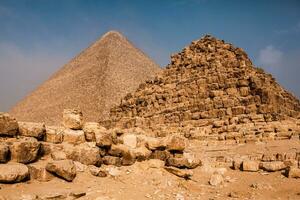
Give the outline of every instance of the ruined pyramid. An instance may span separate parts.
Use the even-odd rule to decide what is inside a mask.
[[[157,65],[141,51],[133,46],[124,36],[115,31],[110,31],[104,35],[97,41],[78,55],[65,65],[49,79],[11,109],[10,113],[20,121],[44,122],[49,125],[60,123],[62,118],[61,114],[63,109],[68,108],[76,108],[82,110],[86,121],[96,121],[106,118],[112,105],[119,103],[122,96],[129,92],[134,91],[140,83],[151,77],[161,69]]]
[[[270,74],[265,73],[262,69],[256,68],[243,50],[223,41],[208,35],[198,40],[194,41],[179,53],[172,56],[170,64],[158,75],[152,81],[148,81],[140,85],[136,91],[128,94],[122,99],[121,104],[111,109],[111,120],[103,122],[106,126],[131,128],[136,127],[146,128],[159,134],[166,134],[174,132],[181,132],[187,137],[209,140],[260,140],[272,138],[286,138],[300,133],[299,123],[300,103],[298,99],[280,86]]]

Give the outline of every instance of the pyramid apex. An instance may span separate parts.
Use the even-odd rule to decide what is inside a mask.
[[[125,38],[121,33],[115,30],[112,30],[107,32],[100,38],[102,39],[115,37],[120,38]]]

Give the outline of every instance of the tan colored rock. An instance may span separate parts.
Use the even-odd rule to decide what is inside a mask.
[[[107,132],[106,128],[102,127],[99,123],[95,122],[86,122],[85,124],[84,122],[83,128],[84,134],[85,132],[85,137],[86,141],[91,142],[95,142],[96,140],[96,135],[101,134],[107,133]]]
[[[149,159],[152,153],[152,151],[148,150],[145,146],[141,146],[141,147],[136,148],[132,150],[132,151],[135,156],[137,161],[141,161]]]
[[[167,150],[172,151],[182,151],[184,150],[186,146],[186,142],[185,138],[184,138],[180,136],[173,135],[166,138],[166,146]]]
[[[129,147],[123,144],[119,144],[115,145],[112,145],[108,152],[109,155],[118,157],[122,157],[122,156],[130,151]]]
[[[29,177],[29,171],[26,165],[17,163],[9,163],[7,164],[0,164],[0,182],[3,183],[15,183],[20,182],[24,180]]]
[[[147,148],[151,150],[162,150],[166,148],[165,140],[164,140],[160,138],[146,137],[145,140],[146,140],[145,143]]]
[[[55,161],[49,162],[46,166],[46,170],[66,180],[67,181],[73,181],[73,180],[76,176],[76,167],[73,161],[71,160],[58,160],[60,161]]]
[[[100,166],[102,162],[100,154],[100,151],[98,147],[89,144],[89,143],[86,143],[78,145],[74,146],[70,145],[65,145],[65,147],[64,147],[67,158],[74,161],[77,161],[83,164],[88,165],[93,165]]]
[[[157,159],[151,159],[147,161],[149,168],[163,168],[165,166],[165,162],[161,160]]]
[[[66,153],[62,151],[55,151],[51,153],[51,158],[54,160],[63,160],[67,159]]]
[[[262,169],[265,171],[272,172],[279,171],[285,169],[287,166],[283,163],[285,162],[278,161],[275,161],[271,162],[263,162],[260,164]]]
[[[83,123],[83,116],[81,111],[74,109],[64,109],[63,114],[63,125],[67,128],[76,130],[81,129],[82,129]]]
[[[245,160],[244,162],[243,160],[242,167],[243,171],[255,172],[259,170],[259,163],[257,161]]]
[[[100,133],[102,134],[97,134],[96,137],[96,145],[99,147],[108,148],[112,145],[113,141],[112,135],[109,133]]]
[[[121,163],[121,159],[120,157],[110,156],[105,156],[101,158],[103,159],[102,160],[105,165],[112,165],[119,166],[123,165]]]
[[[211,175],[209,182],[209,184],[213,186],[217,186],[221,185],[224,181],[224,179],[222,175],[218,173],[215,173]]]
[[[243,159],[239,158],[234,158],[233,162],[232,163],[232,168],[235,170],[241,170],[242,168]]]
[[[64,132],[63,138],[63,142],[66,142],[72,144],[80,144],[86,142],[85,137],[85,135],[83,131],[81,130],[75,130],[69,129],[65,129]]]
[[[20,122],[18,123],[19,129],[19,134],[22,136],[30,137],[34,137],[38,139],[38,140],[42,140],[44,138],[46,130],[45,125],[44,123],[25,122],[24,122]]]
[[[102,177],[106,177],[107,175],[107,171],[101,168],[91,165],[90,164],[89,169],[90,173],[95,176]]]
[[[30,178],[30,179],[34,179],[39,181],[42,182],[47,182],[53,179],[55,177],[52,174],[47,171],[44,165],[37,163],[33,163],[27,166],[29,170]]]
[[[27,138],[23,138],[15,142],[10,146],[11,158],[13,160],[17,162],[26,164],[34,161],[37,160],[41,145],[37,140],[37,139],[30,137],[25,137]]]
[[[152,151],[152,155],[151,153],[150,159],[158,159],[164,161],[166,161],[171,155],[169,151],[163,150],[165,151],[157,150],[153,152]]]
[[[123,144],[126,145],[131,148],[136,148],[137,146],[137,136],[133,134],[126,134],[128,135],[124,135],[123,138]]]
[[[9,147],[5,144],[0,144],[0,163],[5,163],[9,160],[9,156],[10,152]]]
[[[46,126],[46,142],[56,143],[55,144],[61,143],[63,142],[63,138],[64,130],[62,127],[54,126]]]
[[[189,179],[192,177],[193,173],[192,171],[188,170],[180,169],[173,167],[164,167],[165,170],[177,176],[182,178]]]
[[[16,136],[18,131],[18,124],[15,118],[11,117],[8,113],[4,113],[0,112],[0,135],[7,136]]]
[[[189,153],[185,153],[182,155],[172,156],[166,160],[168,161],[165,163],[169,166],[171,166],[179,168],[186,168],[193,169],[201,165],[201,161],[193,154]]]
[[[300,168],[294,167],[291,167],[287,168],[286,172],[289,179],[290,178],[300,178]]]

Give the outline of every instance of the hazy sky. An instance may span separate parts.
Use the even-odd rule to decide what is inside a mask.
[[[114,29],[120,31],[132,41],[137,47],[141,49],[162,66],[168,64],[170,54],[179,51],[193,40],[197,39],[208,33],[245,49],[255,64],[262,67],[274,75],[279,82],[287,89],[300,97],[300,0],[284,0],[253,0],[249,1],[231,0],[133,0],[14,0],[0,0],[0,111],[6,111],[29,92],[33,90],[54,72],[107,31]]]

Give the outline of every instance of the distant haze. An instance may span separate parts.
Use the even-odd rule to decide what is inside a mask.
[[[161,66],[168,64],[170,54],[177,52],[192,41],[208,33],[242,48],[248,53],[254,64],[263,68],[270,73],[288,90],[300,97],[300,1],[296,0],[284,1],[277,0],[271,1],[242,1],[234,0],[230,1],[206,0],[161,0],[144,1],[132,0],[128,1],[116,0],[112,1],[58,0],[29,1],[17,0],[0,0],[0,111],[6,111],[43,82],[63,65],[106,32],[113,29],[120,31],[139,48],[142,50]]]

